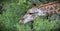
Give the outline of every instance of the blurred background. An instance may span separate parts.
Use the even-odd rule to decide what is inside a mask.
[[[31,28],[31,22],[28,23],[23,25],[19,25],[18,23],[20,19],[24,16],[27,10],[31,8],[32,3],[36,3],[37,5],[37,6],[48,3],[56,1],[59,1],[57,0],[0,0],[0,31],[32,31]],[[51,20],[44,18],[46,17],[38,17],[34,20],[33,27],[34,31],[60,31],[60,14],[55,14],[51,16],[50,19]]]

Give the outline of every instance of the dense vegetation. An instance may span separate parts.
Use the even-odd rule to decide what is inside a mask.
[[[30,7],[31,9],[31,2],[28,0],[1,0],[3,1],[0,0],[0,4],[3,4],[3,8],[4,10],[2,15],[0,15],[0,31],[31,31],[31,25],[30,27],[31,23],[30,25],[31,22],[28,23],[24,25],[20,25],[18,24],[19,20],[23,17],[23,14],[24,16],[26,12]],[[58,15],[54,15],[50,18],[51,20],[52,21],[48,21],[45,17],[37,17],[34,21],[34,25],[33,23],[34,28],[33,26],[34,30],[35,31],[59,31],[60,27],[60,21],[58,17]],[[38,2],[36,3],[37,5],[38,6],[44,3]]]

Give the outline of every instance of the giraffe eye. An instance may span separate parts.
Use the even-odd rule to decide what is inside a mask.
[[[33,13],[28,13],[31,14],[35,14]]]

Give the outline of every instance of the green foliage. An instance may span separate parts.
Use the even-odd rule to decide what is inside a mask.
[[[31,8],[31,2],[30,4],[29,0],[28,1],[26,0],[5,0],[2,2],[0,3],[4,3],[3,7],[5,11],[6,9],[6,12],[3,12],[3,15],[0,15],[0,31],[31,31],[30,27],[31,29],[30,24],[30,23],[23,25],[19,25],[18,23],[20,19],[24,16],[26,11],[30,8]],[[59,24],[55,24],[60,22],[59,21],[59,20],[56,19],[55,21],[54,18],[49,18],[51,19],[50,23],[47,19],[44,18],[46,17],[39,17],[34,20],[34,25],[33,23],[35,31],[50,31],[50,30],[55,28],[59,28]],[[43,3],[40,3],[42,2],[38,3],[38,5]]]

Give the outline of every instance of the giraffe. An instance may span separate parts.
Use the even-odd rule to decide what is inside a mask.
[[[59,1],[55,1],[55,2],[50,3],[38,6],[38,7],[33,6],[32,8],[27,11],[27,12],[19,22],[19,24],[25,24],[30,21],[34,20],[36,17],[43,16],[47,15],[47,13],[50,14],[56,14],[60,12],[60,5],[59,7],[60,3]]]

